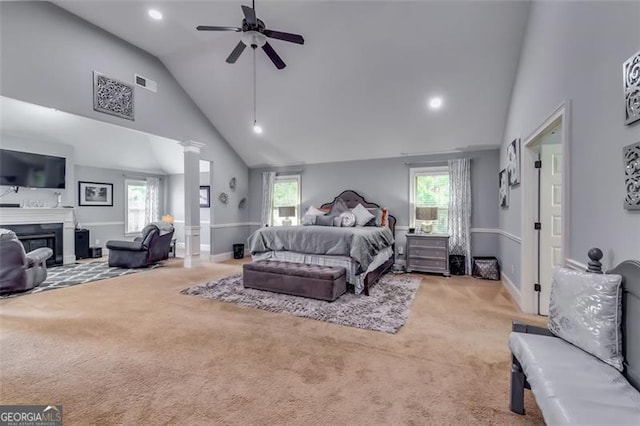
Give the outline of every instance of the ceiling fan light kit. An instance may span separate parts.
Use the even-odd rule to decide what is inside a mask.
[[[244,16],[241,27],[205,26],[199,26],[195,29],[199,31],[225,31],[242,32],[241,39],[226,60],[226,63],[234,64],[248,45],[254,49],[261,47],[267,55],[278,69],[282,69],[287,66],[266,39],[271,38],[303,45],[305,39],[300,35],[267,29],[263,21],[256,17],[254,0],[251,7],[243,5],[241,6]]]
[[[241,39],[227,58],[225,62],[232,64],[236,62],[248,45],[253,49],[253,129],[254,133],[260,135],[263,131],[262,127],[256,123],[256,72],[255,53],[256,49],[260,47],[270,59],[277,69],[283,69],[287,66],[282,59],[268,42],[266,38],[271,38],[299,44],[304,44],[304,39],[301,35],[271,30],[267,29],[263,21],[257,18],[255,11],[255,0],[254,0],[251,7],[243,5],[241,6],[244,16],[241,27],[201,26],[195,27],[199,31],[225,31],[242,32]]]

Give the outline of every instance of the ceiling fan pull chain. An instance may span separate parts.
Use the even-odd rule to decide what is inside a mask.
[[[254,125],[255,125],[257,120],[256,113],[256,72],[255,53],[255,49],[252,49],[253,59],[253,109]]]

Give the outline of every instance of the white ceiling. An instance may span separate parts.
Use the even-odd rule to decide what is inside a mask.
[[[265,132],[259,136],[252,133],[252,61],[250,48],[246,50],[234,66],[224,62],[239,39],[239,33],[195,32],[196,25],[240,26],[242,17],[240,5],[250,3],[239,1],[138,1],[59,1],[54,3],[159,57],[210,120],[250,166],[325,162],[439,152],[500,145],[528,12],[528,1],[257,1],[256,12],[268,28],[302,34],[306,42],[304,46],[274,40],[270,43],[288,65],[284,70],[277,70],[262,51],[257,51],[258,119]],[[445,107],[438,111],[430,111],[426,103],[432,95],[442,95]],[[146,14],[151,6],[165,14],[163,21],[152,21]]]
[[[183,149],[177,141],[133,130],[115,125],[5,97],[0,97],[0,126],[1,138],[13,136],[25,139],[69,145],[74,148],[75,163],[80,165],[122,170],[141,171],[160,174],[182,174],[184,169]]]

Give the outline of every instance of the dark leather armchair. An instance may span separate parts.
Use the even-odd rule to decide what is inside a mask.
[[[168,258],[171,241],[173,237],[174,229],[172,225],[163,223],[161,224],[152,223],[145,226],[142,232],[142,236],[137,238],[133,241],[121,241],[111,240],[106,243],[106,246],[109,250],[109,266],[128,268],[134,268],[145,267],[157,262]]]
[[[13,231],[5,229],[0,229],[0,294],[27,291],[39,285],[46,279],[47,275],[46,260],[53,255],[53,250],[49,248],[39,248],[26,254],[24,247]]]

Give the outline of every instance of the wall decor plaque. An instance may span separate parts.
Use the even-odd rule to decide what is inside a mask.
[[[94,94],[93,104],[94,110],[134,121],[134,86],[106,76],[98,72],[94,71],[93,75],[94,79],[93,96]]]
[[[623,63],[624,90],[625,102],[625,124],[628,125],[640,120],[640,50]]]
[[[625,171],[624,169],[625,181],[625,193],[624,208],[630,210],[640,210],[640,142],[623,147]]]

